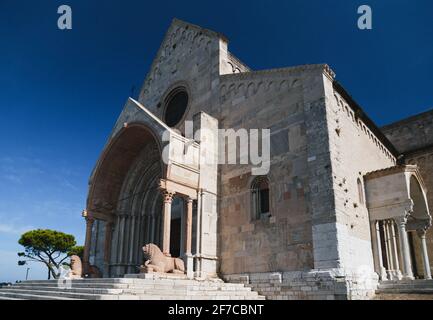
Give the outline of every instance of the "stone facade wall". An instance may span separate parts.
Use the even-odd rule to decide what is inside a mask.
[[[222,57],[226,57],[225,59],[223,58],[221,65],[220,72],[221,70],[221,74],[229,74],[247,72],[253,71],[251,69],[242,62],[239,59],[229,52],[220,52],[222,53]]]
[[[322,72],[306,67],[275,70],[269,72],[263,71],[222,76],[220,91],[221,125],[224,128],[240,129],[269,128],[271,133],[270,142],[271,162],[268,176],[270,183],[270,218],[255,220],[252,214],[251,184],[254,178],[251,174],[251,165],[223,165],[220,170],[219,235],[220,269],[221,275],[246,272],[256,272],[307,270],[313,268],[313,258],[311,216],[308,211],[306,198],[310,192],[309,187],[307,161],[307,137],[304,108],[305,83]]]
[[[372,273],[374,269],[370,232],[370,223],[368,211],[366,206],[363,176],[369,172],[393,166],[396,164],[396,159],[392,154],[361,118],[357,116],[353,108],[334,87],[330,80],[325,83],[326,89],[326,101],[328,113],[328,120],[333,186],[334,193],[337,229],[337,241],[339,248],[339,267],[350,270],[361,268],[370,269]]]
[[[220,71],[227,64],[227,42],[214,32],[187,24],[181,21],[177,21],[171,25],[159,50],[144,83],[138,100],[150,111],[162,120],[164,119],[164,98],[170,91],[179,85],[187,86],[189,97],[189,104],[188,109],[183,120],[192,120],[194,114],[202,111],[214,116],[212,105],[218,100],[213,97],[218,88]],[[225,57],[220,57],[220,52],[224,49]],[[183,132],[183,126],[179,124],[179,129]]]
[[[252,71],[228,51],[226,39],[217,33],[176,20],[168,30],[144,83],[138,101],[153,114],[146,114],[129,100],[113,130],[112,137],[124,127],[124,123],[150,119],[146,124],[151,126],[156,117],[164,121],[164,101],[170,91],[178,86],[184,86],[188,92],[189,100],[187,111],[176,129],[183,130],[185,120],[212,117],[212,126],[227,129],[270,129],[271,158],[268,176],[270,184],[270,217],[256,220],[252,213],[251,184],[254,178],[251,165],[220,165],[218,169],[202,167],[198,212],[207,218],[194,225],[196,236],[202,231],[196,251],[205,254],[211,262],[200,270],[214,270],[217,263],[219,275],[229,281],[246,283],[271,299],[361,299],[371,297],[377,285],[377,276],[373,270],[369,215],[367,211],[363,178],[366,173],[395,165],[396,158],[376,134],[372,124],[364,122],[353,106],[334,86],[334,74],[327,65],[312,65],[260,71]],[[412,152],[406,155],[407,160],[418,163],[428,186],[433,184],[431,180],[433,148],[419,152],[418,148],[433,144],[433,113],[406,121],[402,130],[400,125],[384,128],[385,132],[399,149],[405,146]],[[91,256],[95,264],[101,259],[99,221],[93,233]],[[205,178],[218,171],[218,180]],[[431,251],[432,236],[430,232],[429,245]],[[429,202],[432,207],[432,197],[430,193]]]
[[[333,77],[332,71],[325,65],[297,69],[258,72],[224,77],[222,83],[222,114],[226,105],[230,111],[229,116],[223,118],[224,127],[247,127],[253,123],[261,127],[271,127],[271,163],[277,165],[275,170],[271,164],[271,210],[272,218],[265,222],[251,222],[251,211],[249,207],[249,168],[223,167],[221,171],[221,202],[220,211],[221,267],[222,275],[227,281],[244,282],[270,299],[368,299],[373,296],[378,282],[378,276],[373,271],[371,247],[370,242],[350,238],[343,226],[338,223],[336,185],[333,175],[333,139],[331,131],[334,112],[326,96],[327,84]],[[348,257],[342,250],[348,250],[350,245],[364,245],[359,248],[362,255],[359,260],[367,264],[367,268],[346,268],[353,256]],[[285,133],[277,138],[271,118],[287,125],[280,130]],[[293,242],[293,236],[301,226],[305,227],[300,234],[305,242],[302,247]],[[381,163],[375,165],[380,168],[394,162],[385,151]],[[286,184],[289,188],[284,190],[283,198],[278,197],[280,193],[274,184]],[[306,247],[309,260],[302,259],[297,252]],[[286,173],[277,170],[288,165],[291,170]],[[275,94],[266,95],[276,82]],[[370,141],[370,153],[377,146]],[[264,107],[260,108],[260,101],[264,101]],[[368,232],[368,216],[365,223]],[[234,79],[238,79],[239,83],[234,84]],[[349,242],[344,248],[342,243]],[[296,125],[303,129],[296,130]]]
[[[382,128],[383,133],[384,133],[397,149],[400,153],[405,153],[429,146],[433,145],[433,110],[431,110],[408,118],[386,126]]]
[[[382,128],[383,133],[387,136],[400,152],[404,154],[404,159],[407,164],[417,164],[420,172],[428,191],[427,197],[430,213],[433,207],[433,110],[426,112],[386,126]],[[423,276],[423,271],[419,240],[415,234],[413,238],[414,242],[415,254],[418,267],[418,273]],[[426,237],[430,266],[433,267],[433,227],[427,231]]]
[[[374,291],[377,286],[378,280],[377,275],[373,274],[372,277],[360,277],[356,275],[348,274],[342,274],[340,269],[332,269],[324,271],[319,271],[315,270],[307,271],[279,272],[262,273],[234,274],[225,276],[224,280],[235,283],[242,283],[256,291],[270,300],[345,300],[349,299],[358,300],[366,300],[371,299],[374,295]]]

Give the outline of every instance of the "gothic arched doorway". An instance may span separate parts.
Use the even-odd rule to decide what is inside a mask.
[[[104,215],[106,221],[111,221],[112,226],[108,237],[106,229],[104,236],[104,250],[94,250],[95,260],[100,260],[104,260],[104,276],[121,276],[127,273],[137,273],[143,259],[141,247],[147,243],[154,243],[161,247],[162,236],[161,232],[162,222],[161,216],[162,204],[162,198],[158,189],[160,180],[163,176],[163,168],[160,145],[148,128],[142,125],[129,125],[120,131],[107,148],[100,160],[91,180],[91,189],[89,195],[88,207],[91,211]],[[98,238],[91,242],[98,244]],[[98,221],[97,227],[104,222]],[[105,251],[103,255],[100,251]]]

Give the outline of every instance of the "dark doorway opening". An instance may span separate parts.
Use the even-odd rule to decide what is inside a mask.
[[[170,241],[170,253],[172,257],[178,257],[180,256],[180,252],[181,232],[181,220],[180,218],[176,218],[171,220]]]

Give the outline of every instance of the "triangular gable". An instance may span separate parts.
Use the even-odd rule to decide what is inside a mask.
[[[209,45],[209,39],[220,39],[227,41],[226,37],[219,33],[181,20],[174,18],[166,33],[154,59],[140,91],[140,96],[139,100],[141,101],[146,90],[150,85],[153,79],[157,76],[160,69],[158,65],[164,63],[166,57],[170,56],[172,53],[180,43],[188,42],[191,51],[196,47]]]

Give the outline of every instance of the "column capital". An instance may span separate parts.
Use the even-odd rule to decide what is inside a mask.
[[[175,192],[168,191],[168,190],[163,189],[161,190],[163,197],[163,202],[166,203],[172,203],[173,198],[175,194]]]
[[[93,217],[85,217],[86,223],[86,224],[91,226],[91,224],[92,226],[95,220]]]
[[[417,232],[417,234],[421,239],[425,238],[427,230],[425,229],[419,229],[415,231]]]
[[[93,216],[89,211],[85,209],[86,210],[83,210],[81,215],[85,218],[86,222],[91,223],[95,220]]]
[[[188,203],[192,203],[194,199],[193,199],[189,197],[185,197],[185,202]]]
[[[126,218],[130,216],[130,212],[126,211],[122,211],[118,210],[116,213],[117,216],[121,218]]]
[[[394,220],[399,227],[405,227],[407,222],[407,217],[405,216],[401,216],[397,217],[394,217]]]

